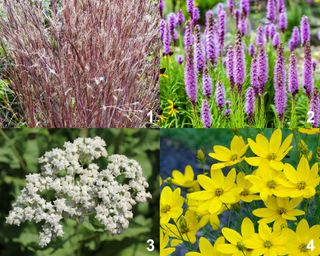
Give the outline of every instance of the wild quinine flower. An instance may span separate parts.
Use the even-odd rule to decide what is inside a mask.
[[[93,214],[97,220],[101,222],[107,231],[113,234],[119,234],[128,228],[130,219],[133,218],[133,206],[140,202],[145,202],[152,195],[146,191],[148,184],[143,175],[142,169],[138,162],[123,155],[109,155],[105,149],[106,143],[99,137],[93,138],[78,138],[72,143],[67,141],[61,149],[54,149],[44,154],[39,160],[41,167],[40,173],[26,175],[26,185],[14,204],[6,220],[7,224],[19,225],[23,222],[30,221],[42,224],[42,230],[39,237],[39,243],[41,247],[48,245],[53,239],[64,235],[62,220],[66,218],[74,218],[82,221],[87,215]],[[97,163],[98,159],[106,163],[102,169]],[[47,194],[51,195],[49,200]]]

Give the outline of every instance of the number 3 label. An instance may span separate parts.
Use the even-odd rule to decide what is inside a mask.
[[[147,242],[148,246],[149,245],[146,249],[150,252],[154,251],[155,250],[154,241],[153,239],[148,239]]]

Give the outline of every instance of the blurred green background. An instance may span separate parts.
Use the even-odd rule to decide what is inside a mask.
[[[159,231],[158,221],[159,217],[158,203],[159,197],[159,183],[158,179],[159,167],[159,152],[160,148],[159,137],[159,130],[143,129],[25,129],[0,129],[0,250],[0,256],[52,255],[56,256],[93,255],[149,256],[158,255]],[[78,137],[93,137],[99,136],[106,141],[108,154],[123,154],[138,161],[141,165],[150,186],[149,190],[152,194],[152,199],[147,203],[137,205],[134,210],[134,218],[130,223],[130,227],[122,234],[115,236],[96,228],[88,222],[84,222],[77,233],[75,232],[76,220],[69,219],[63,222],[65,234],[63,239],[56,239],[44,249],[38,247],[38,234],[41,226],[31,223],[26,223],[18,227],[5,224],[5,218],[10,210],[13,202],[25,184],[25,174],[39,172],[38,159],[41,155],[55,147],[62,147],[65,141],[72,141]],[[156,249],[152,252],[148,251],[147,239],[153,239]]]

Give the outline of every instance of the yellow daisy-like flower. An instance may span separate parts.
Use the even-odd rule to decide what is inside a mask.
[[[297,130],[301,133],[311,135],[320,134],[320,128],[300,128]]]
[[[267,207],[268,208],[263,208],[255,209],[253,212],[254,215],[258,217],[263,218],[258,222],[261,223],[268,223],[275,222],[275,225],[281,225],[287,222],[287,220],[297,220],[296,216],[303,215],[306,213],[302,210],[294,209],[302,202],[302,198],[297,198],[290,200],[288,199],[290,198],[280,198],[270,197],[264,202]]]
[[[249,157],[244,159],[251,165],[254,166],[259,166],[262,160],[265,158],[273,169],[281,171],[283,169],[283,165],[282,160],[288,153],[292,148],[291,144],[293,136],[291,133],[282,143],[282,134],[281,129],[277,129],[272,135],[269,143],[267,138],[261,134],[256,135],[256,141],[251,140],[253,139],[248,139],[248,142],[251,149],[257,156],[255,157]]]
[[[160,256],[167,256],[172,254],[176,249],[177,248],[171,247],[167,247],[169,242],[169,237],[161,228],[160,231]]]
[[[178,112],[178,110],[175,106],[174,102],[172,100],[168,100],[169,105],[168,109],[169,109],[168,115],[171,116],[175,116]]]
[[[194,180],[194,173],[192,167],[189,165],[188,164],[185,168],[185,170],[184,174],[182,173],[178,170],[174,170],[173,169],[171,182],[176,185],[181,187],[188,188],[190,192],[191,191],[196,191],[200,190],[200,188],[198,182],[199,181]]]
[[[281,230],[272,232],[271,228],[270,228],[264,223],[259,223],[259,229],[258,234],[254,234],[248,239],[244,241],[248,248],[252,250],[252,255],[255,256],[263,255],[266,256],[270,256],[285,255],[287,251],[288,241],[292,234],[289,229],[285,228]]]
[[[186,253],[186,256],[221,256],[228,255],[218,251],[217,249],[219,245],[224,243],[225,241],[223,237],[219,237],[216,241],[214,245],[214,247],[210,242],[210,241],[203,237],[201,237],[199,241],[199,251],[201,252],[190,252]]]
[[[229,228],[224,228],[222,229],[222,233],[227,241],[230,243],[228,244],[222,244],[218,246],[218,250],[229,255],[236,256],[251,255],[251,253],[248,249],[245,242],[243,242],[247,239],[250,239],[251,237],[255,232],[254,228],[254,224],[252,222],[249,218],[245,218],[242,223],[241,226],[241,234],[240,234],[234,230]]]
[[[175,219],[182,215],[183,211],[182,207],[184,202],[184,198],[181,196],[181,192],[180,188],[176,188],[173,192],[169,186],[167,186],[163,188],[163,189],[160,196],[160,224],[165,224],[169,222],[171,218]]]
[[[298,224],[296,228],[296,232],[294,233],[293,231],[293,234],[292,238],[289,242],[290,246],[289,256],[315,256],[320,255],[320,225],[315,225],[310,228],[308,222],[304,219],[302,219]]]
[[[194,211],[188,210],[187,212],[176,221],[176,225],[174,225],[169,223],[163,227],[167,229],[168,234],[172,237],[177,238],[177,240],[173,240],[172,243],[173,245],[177,245],[183,242],[183,241],[187,241],[193,244],[196,242],[196,235],[201,228],[206,224],[204,221],[200,220]]]
[[[236,182],[239,188],[243,189],[242,190],[239,195],[241,200],[245,202],[251,202],[254,200],[258,200],[260,199],[259,195],[255,195],[252,191],[251,188],[253,184],[248,180],[245,178],[245,174],[243,172],[239,172],[237,176]]]
[[[201,212],[203,211],[207,211],[211,214],[215,214],[222,208],[223,204],[229,204],[236,203],[237,199],[237,195],[240,193],[241,189],[235,185],[236,172],[233,168],[226,177],[223,174],[222,170],[211,170],[211,179],[205,175],[198,175],[198,182],[205,191],[200,191],[191,193],[187,195],[188,199],[200,201],[198,206],[197,211]]]
[[[293,166],[287,163],[285,164],[284,169],[284,174],[287,179],[288,180],[280,179],[277,181],[282,184],[283,188],[279,190],[279,195],[284,197],[286,196],[294,198],[299,197],[310,198],[314,196],[316,192],[316,188],[320,182],[320,178],[318,175],[318,163],[314,164],[310,170],[310,167],[308,161],[305,157],[302,157],[298,165],[297,170],[295,170]]]
[[[265,201],[269,198],[267,197],[273,195],[279,196],[279,190],[283,188],[283,186],[279,183],[279,179],[283,174],[280,172],[276,171],[271,168],[266,160],[263,160],[260,165],[259,169],[257,170],[255,175],[248,175],[244,178],[248,180],[254,185],[252,185],[251,190],[252,193],[260,193],[260,196],[263,201]]]
[[[221,162],[222,163],[213,164],[211,167],[212,170],[221,169],[228,166],[232,166],[241,162],[244,158],[245,157],[243,157],[246,152],[248,147],[245,143],[242,137],[238,136],[234,136],[232,140],[230,146],[230,150],[226,147],[218,145],[213,147],[213,153],[209,153],[210,157],[217,160]]]

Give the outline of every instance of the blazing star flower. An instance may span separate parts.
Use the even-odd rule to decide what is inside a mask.
[[[162,225],[166,225],[172,218],[175,219],[181,216],[183,212],[182,205],[183,207],[184,199],[181,195],[181,190],[180,188],[176,188],[173,192],[169,186],[167,186],[163,188],[163,189],[160,196],[160,222]]]
[[[237,25],[239,32],[240,30],[241,36],[242,36],[246,35],[248,32],[248,20],[244,15],[240,20],[238,27]]]
[[[180,26],[184,23],[185,19],[184,15],[182,10],[180,9],[176,15],[177,19],[177,22]]]
[[[203,51],[202,43],[201,38],[200,27],[201,26],[197,25],[195,27],[196,48],[196,52],[195,50],[196,55],[195,57],[196,63],[196,67],[198,72],[201,73],[204,71],[205,65],[205,59]]]
[[[194,40],[191,27],[191,23],[192,22],[188,21],[185,28],[184,43],[185,52],[186,51],[188,51],[189,46],[193,45],[194,41]]]
[[[202,87],[203,85],[203,95],[206,97],[210,98],[212,94],[212,81],[207,69],[205,69],[203,76]]]
[[[164,40],[164,36],[166,27],[166,21],[163,19],[161,19],[160,24],[160,39],[163,41]]]
[[[261,95],[263,95],[266,83],[268,82],[269,68],[268,61],[268,57],[265,49],[263,46],[259,46],[258,51],[258,73],[259,89],[258,93]]]
[[[189,46],[187,54],[185,69],[185,79],[186,93],[194,107],[197,99],[197,79],[194,62],[193,47],[191,46]]]
[[[289,62],[288,81],[288,89],[294,99],[299,90],[299,83],[298,70],[296,56],[294,51],[292,51],[290,55]]]
[[[194,0],[188,0],[186,1],[187,5],[186,3],[187,9],[187,11],[191,18],[193,17],[194,9],[195,7]]]
[[[216,95],[216,104],[220,110],[221,111],[222,111],[225,105],[225,89],[222,83],[219,81],[216,86],[215,97]]]
[[[246,115],[247,113],[249,123],[252,123],[253,119],[255,103],[255,96],[254,89],[253,87],[249,87],[247,90],[246,94],[245,109]]]
[[[216,41],[214,23],[213,16],[212,12],[208,14],[208,24],[206,36],[206,49],[207,57],[212,65],[216,65],[217,59],[217,52]]]
[[[202,102],[201,115],[202,122],[205,128],[210,128],[212,124],[212,121],[210,107],[208,102],[205,98]]]
[[[312,61],[313,71],[317,71],[316,70],[318,63],[314,58]]]
[[[218,31],[218,38],[220,54],[222,55],[223,54],[224,44],[225,37],[226,23],[226,13],[223,9],[219,12],[218,17],[218,24],[219,22]]]
[[[245,80],[245,75],[246,75],[244,55],[242,40],[241,34],[238,31],[237,36],[237,38],[235,47],[234,60],[234,70],[235,84],[237,85],[238,93],[240,94],[242,91],[242,86]]]
[[[233,94],[235,82],[234,71],[234,50],[233,46],[230,45],[227,52],[226,66],[227,72],[228,77],[230,82],[231,91]]]
[[[246,17],[249,15],[250,11],[250,0],[240,0],[240,9],[243,15]]]
[[[239,28],[240,21],[241,15],[241,11],[238,9],[237,8],[234,12],[234,14],[236,22],[236,27]]]
[[[193,24],[197,24],[199,22],[200,18],[200,12],[199,8],[195,7],[194,6],[192,20]]]
[[[274,0],[268,0],[267,5],[267,19],[271,22],[273,23],[275,21],[276,15],[276,5]]]
[[[164,0],[159,0],[159,6],[160,16],[163,17],[164,4]]]
[[[278,26],[280,31],[284,33],[285,33],[285,32],[287,28],[287,13],[285,12],[281,12],[283,13],[280,13],[278,20]]]
[[[307,42],[310,42],[310,27],[309,20],[307,16],[303,16],[301,20],[300,26],[301,32],[301,42],[304,47]]]
[[[276,32],[272,40],[273,47],[276,49],[277,49],[281,42],[280,36],[278,32]]]
[[[278,3],[278,12],[279,14],[287,11],[286,10],[285,0],[279,0],[277,1]]]
[[[297,220],[296,216],[303,215],[306,213],[302,210],[294,209],[299,206],[303,199],[301,198],[295,198],[290,200],[289,197],[278,197],[270,196],[264,203],[267,208],[261,208],[253,210],[253,215],[262,218],[257,222],[262,223],[266,223],[266,224],[270,223],[275,222],[275,225],[279,225],[287,224],[287,220],[293,221]]]
[[[224,113],[224,117],[227,119],[230,118],[231,112],[231,107],[230,109],[231,105],[231,102],[230,101],[226,101],[226,105]]]
[[[171,50],[171,39],[170,30],[168,25],[166,25],[164,30],[163,41],[163,54],[165,55],[169,55],[169,54]]]
[[[259,133],[256,138],[256,142],[249,138],[248,141],[251,150],[258,156],[254,157],[249,157],[245,159],[251,166],[259,166],[260,162],[264,159],[268,160],[270,166],[274,169],[279,171],[283,169],[283,165],[282,161],[284,158],[292,148],[291,144],[293,136],[291,133],[285,140],[282,144],[282,134],[281,129],[277,129],[272,135],[269,143],[266,137]]]
[[[313,119],[311,125],[315,128],[319,127],[320,123],[320,95],[318,90],[316,89],[314,89],[314,91],[311,97],[310,102],[310,110],[312,114],[313,112]]]
[[[260,85],[258,73],[258,61],[257,56],[253,56],[252,60],[251,65],[250,79],[251,85],[254,89],[255,93],[258,94],[260,90]]]
[[[263,46],[264,44],[264,36],[265,30],[264,32],[264,27],[260,25],[258,28],[257,37],[257,38],[256,42],[258,46]]]
[[[177,63],[181,65],[182,63],[183,65],[184,60],[184,56],[182,55],[178,55],[176,58]]]
[[[230,13],[232,14],[234,10],[235,6],[234,0],[227,0],[227,6],[229,10]]]
[[[293,29],[291,38],[289,42],[289,47],[290,51],[294,51],[299,45],[300,40],[300,36],[298,27],[294,27]]]
[[[254,44],[250,44],[248,51],[250,56],[253,57],[254,57],[255,53],[255,45]]]
[[[230,150],[226,147],[222,146],[214,146],[213,148],[213,152],[208,154],[210,157],[216,160],[220,161],[220,163],[214,164],[211,166],[211,170],[221,169],[222,168],[235,165],[243,161],[244,157],[245,154],[248,148],[248,146],[244,141],[242,137],[238,136],[234,136],[232,140],[230,146]]]
[[[310,99],[314,87],[313,72],[312,58],[310,42],[308,40],[305,44],[304,50],[305,56],[304,54],[303,71],[303,75],[302,84],[306,94]]]

